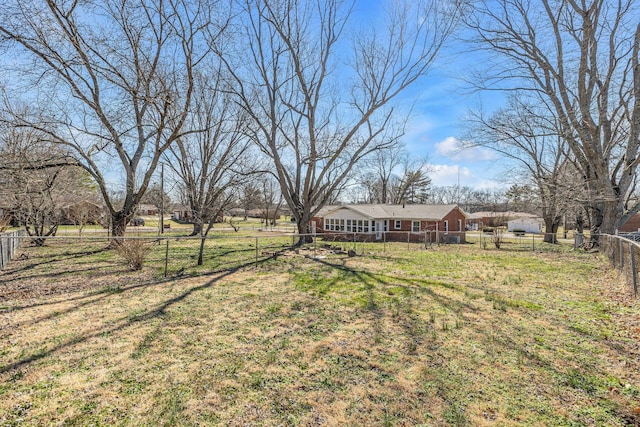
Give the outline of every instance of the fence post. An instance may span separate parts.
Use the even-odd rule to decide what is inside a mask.
[[[255,238],[255,245],[256,249],[255,258],[255,263],[256,269],[258,265],[259,249],[259,238],[257,235]]]
[[[634,245],[631,241],[629,244],[630,256],[630,265],[632,273],[632,278],[634,293],[634,297],[637,297],[637,273],[636,269],[635,256]]]
[[[616,265],[616,249],[614,244],[611,244],[610,247],[611,251],[611,255],[610,259],[612,263],[612,266],[615,267]],[[602,236],[601,235],[600,240],[602,243],[603,241]]]
[[[532,250],[535,251],[535,233],[532,233]]]
[[[164,277],[167,277],[168,265],[169,244],[169,239],[166,239],[165,259],[164,272]]]
[[[386,253],[386,231],[383,231],[383,253]]]
[[[624,265],[624,255],[623,251],[624,251],[622,239],[619,239],[619,246],[620,264],[620,269],[622,272]]]

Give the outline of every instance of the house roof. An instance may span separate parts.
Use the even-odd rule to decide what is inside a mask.
[[[319,217],[324,217],[341,209],[347,209],[373,219],[399,219],[422,220],[435,220],[440,221],[453,210],[458,207],[456,204],[444,205],[409,204],[403,205],[371,204],[358,204],[356,205],[325,206],[315,215]],[[468,215],[460,209],[463,215]]]
[[[173,211],[190,211],[191,209],[190,207],[183,204],[182,204],[177,203],[173,205]]]
[[[544,222],[542,218],[538,217],[532,217],[525,217],[513,218],[509,220],[508,219],[508,223],[519,221],[527,221],[539,223],[543,223]]]
[[[139,204],[137,207],[138,210],[156,210],[158,209],[155,205],[151,204]]]
[[[522,218],[534,218],[538,216],[533,214],[523,212],[509,211],[498,212],[490,211],[482,211],[466,215],[470,219],[495,218],[506,218],[507,220],[511,219]]]

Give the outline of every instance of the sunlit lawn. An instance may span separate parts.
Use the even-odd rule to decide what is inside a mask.
[[[164,279],[165,242],[151,243],[148,262],[141,272],[131,272],[104,242],[53,241],[45,248],[29,248],[0,275],[0,425],[487,425],[632,425],[640,421],[640,305],[628,297],[628,290],[600,256],[550,245],[533,252],[514,246],[498,251],[478,244],[427,248],[420,245],[331,243],[332,249],[356,249],[357,257],[329,251],[321,241],[298,251],[281,251],[291,243],[291,238],[266,235],[258,240],[247,234],[240,240],[231,233],[208,240],[204,267],[193,265],[198,241],[171,239],[168,278]]]

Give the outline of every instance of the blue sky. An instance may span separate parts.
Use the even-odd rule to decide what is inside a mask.
[[[464,81],[476,61],[481,61],[479,53],[470,54],[462,43],[453,41],[442,52],[431,74],[418,83],[412,90],[406,101],[408,105],[413,103],[413,114],[409,122],[403,141],[411,155],[421,158],[428,157],[431,169],[430,176],[434,185],[440,186],[457,185],[466,186],[478,189],[488,189],[505,186],[503,180],[505,159],[501,159],[496,152],[483,148],[460,151],[459,142],[464,132],[464,121],[469,109],[482,105],[484,112],[499,108],[503,98],[499,93],[480,93],[472,91]],[[357,0],[353,18],[357,22],[371,23],[382,16],[386,0]]]

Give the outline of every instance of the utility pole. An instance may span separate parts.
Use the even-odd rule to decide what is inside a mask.
[[[160,232],[162,234],[164,234],[164,180],[164,163],[161,163],[161,177],[160,175],[161,183],[161,197],[160,218],[159,222]]]

